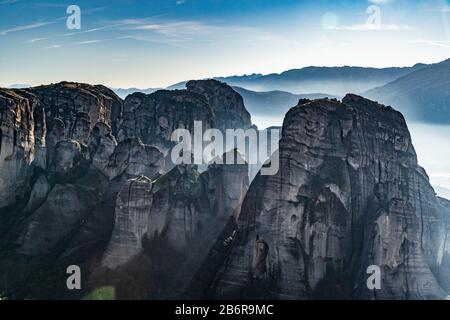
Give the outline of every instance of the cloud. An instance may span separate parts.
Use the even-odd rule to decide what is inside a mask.
[[[420,39],[416,40],[412,40],[406,42],[408,43],[417,44],[424,44],[441,47],[446,48],[450,48],[450,41],[446,40],[442,41],[442,40],[435,41],[437,40],[425,40]]]
[[[184,49],[187,47],[181,44],[185,41],[178,39],[165,39],[140,36],[132,35],[134,36],[123,36],[116,39],[121,40],[130,40],[149,43],[162,44]]]
[[[57,44],[53,44],[55,45],[52,45],[44,48],[47,49],[52,49],[61,48],[61,45]]]
[[[186,3],[187,0],[176,0],[176,4],[178,5],[182,5],[182,4]]]
[[[34,43],[36,42],[48,40],[48,38],[34,38],[36,39],[31,39],[25,42],[28,43]]]
[[[413,29],[410,26],[406,25],[384,24],[377,26],[370,24],[365,24],[346,25],[336,26],[331,26],[325,29],[332,30],[357,31],[396,31],[409,30]]]
[[[0,31],[0,35],[6,35],[10,33],[21,31],[28,30],[45,26],[50,25],[56,23],[54,22],[39,22],[31,24],[13,27],[9,29]]]
[[[104,30],[109,28],[113,28],[115,26],[103,26],[101,27],[91,28],[91,29],[75,32],[68,33],[56,35],[58,37],[65,37],[76,36],[82,34],[90,33]]]
[[[368,0],[368,2],[375,4],[384,4],[390,2],[390,0]]]
[[[20,0],[2,0],[4,1],[0,1],[0,5],[5,5],[12,4],[22,1]]]
[[[86,41],[82,41],[74,43],[74,45],[84,45],[93,44],[105,41],[106,40],[90,40]]]
[[[209,24],[197,21],[157,21],[153,19],[129,19],[120,21],[124,26],[124,30],[139,32],[140,37],[149,35],[160,36],[162,40],[175,39],[182,41],[200,40],[205,41],[213,40],[210,36],[217,40],[217,35],[222,40],[232,38],[241,41],[243,37],[252,40],[267,40],[273,38],[273,34],[256,28],[236,25],[223,25]]]

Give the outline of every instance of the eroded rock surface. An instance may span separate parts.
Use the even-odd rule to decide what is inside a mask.
[[[117,272],[122,275],[127,273],[126,269],[139,261],[139,256],[150,256],[152,267],[159,269],[170,256],[178,261],[176,274],[168,275],[169,269],[162,272],[161,276],[166,280],[156,293],[149,294],[156,298],[169,298],[180,297],[183,290],[229,220],[237,218],[245,194],[248,188],[248,168],[246,163],[233,165],[213,165],[200,175],[195,165],[177,165],[170,171],[153,182],[146,177],[130,180],[124,185],[117,198],[115,225],[111,240],[105,253],[102,264],[113,270],[119,268]],[[164,249],[164,256],[159,256],[155,253],[162,245]]]
[[[215,116],[215,127],[223,132],[227,129],[233,129],[237,128],[246,129],[252,125],[251,120],[251,116],[244,106],[243,97],[226,84],[216,80],[201,80],[197,81],[191,81],[187,82],[186,87],[189,92],[194,92],[200,94],[205,97],[208,103],[211,107]]]
[[[447,222],[450,212],[442,206],[429,183],[426,173],[417,163],[416,155],[403,116],[391,108],[382,106],[354,95],[347,95],[342,102],[330,100],[302,101],[286,115],[280,147],[280,171],[274,176],[257,176],[247,193],[236,229],[237,233],[230,250],[226,252],[226,260],[204,292],[210,292],[215,298],[270,298],[283,299],[318,298],[351,298],[420,299],[445,297],[448,289],[441,272],[445,266],[444,257],[448,257]],[[380,266],[382,273],[381,289],[373,291],[366,288],[367,268],[370,264]]]

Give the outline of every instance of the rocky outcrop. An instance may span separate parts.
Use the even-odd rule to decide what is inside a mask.
[[[116,183],[107,183],[109,179],[102,174],[101,170],[107,167],[117,144],[111,132],[110,125],[117,126],[120,117],[122,101],[105,87],[68,83],[55,84],[24,90],[0,90],[1,116],[0,147],[0,194],[1,212],[0,217],[1,233],[0,255],[2,262],[0,266],[0,291],[9,292],[10,296],[25,297],[39,274],[51,274],[58,265],[55,261],[59,255],[67,255],[71,250],[71,239],[78,239],[85,244],[84,225],[93,226],[93,222],[108,225],[105,221],[99,221],[98,217],[107,217],[113,210],[103,203],[108,199],[115,198]],[[128,159],[150,161],[148,157],[140,157],[138,151],[134,150],[135,154]],[[138,165],[129,171],[140,174]],[[91,244],[99,241],[91,238]],[[145,167],[153,165],[146,162]]]
[[[14,90],[0,89],[1,114],[0,145],[0,199],[1,207],[13,205],[30,191],[30,181],[34,168],[45,170],[54,154],[54,149],[59,142],[68,138],[75,140],[83,144],[87,144],[91,129],[101,120],[117,130],[122,111],[122,101],[111,91],[105,87],[64,82],[58,84],[38,87],[22,90]]]
[[[354,95],[347,95],[341,103],[335,100],[302,101],[286,115],[280,147],[280,171],[274,176],[257,176],[249,189],[236,228],[236,234],[229,250],[224,252],[226,262],[216,271],[214,278],[202,290],[217,298],[265,298],[288,299],[319,298],[356,298],[411,299],[444,298],[448,289],[443,279],[444,257],[448,257],[447,222],[450,212],[441,205],[429,183],[426,173],[417,163],[416,155],[403,116],[391,108],[382,106]],[[367,269],[371,264],[381,268],[381,290],[369,290],[366,284],[368,276]]]
[[[212,165],[210,170],[201,174],[194,165],[178,166],[168,173],[164,167],[164,156],[174,144],[171,140],[171,134],[177,127],[193,131],[194,120],[202,121],[203,130],[214,127],[216,121],[214,112],[206,96],[189,90],[175,91],[160,91],[150,95],[134,94],[126,99],[123,117],[121,100],[105,87],[63,82],[63,83],[20,90],[1,90],[2,115],[1,120],[2,157],[1,178],[5,180],[0,193],[7,201],[0,217],[0,260],[0,291],[5,292],[11,297],[59,297],[67,294],[62,280],[65,276],[64,269],[67,264],[76,264],[82,267],[87,276],[102,264],[114,270],[124,270],[138,258],[149,255],[148,248],[156,248],[155,243],[162,244],[169,254],[179,259],[179,275],[158,293],[152,293],[155,297],[179,294],[210,248],[204,242],[213,242],[230,217],[237,217],[248,185],[247,165],[223,166]],[[166,269],[158,275],[163,279],[170,276]],[[48,283],[48,291],[39,289],[43,283]],[[179,290],[171,290],[170,285],[180,285]]]
[[[202,177],[209,200],[209,206],[218,217],[224,217],[227,219],[230,217],[238,218],[244,198],[249,186],[248,169],[249,165],[245,161],[237,150],[238,149],[234,149],[223,155],[221,163],[226,163],[226,158],[230,155],[234,160],[234,165],[226,165],[214,163],[210,164],[207,171],[202,174]]]
[[[214,126],[213,115],[212,111],[205,98],[201,95],[183,90],[169,91],[161,90],[149,95],[139,93],[135,93],[125,98],[123,119],[118,136],[118,140],[122,141],[128,138],[137,137],[141,139],[143,143],[156,146],[167,156],[175,142],[171,141],[171,136],[175,129],[186,129],[193,133],[194,129],[194,121],[201,121],[203,126],[203,131]]]
[[[111,129],[108,125],[102,122],[98,122],[91,131],[88,142],[88,147],[92,166],[99,170],[107,176],[107,171],[106,169],[109,163],[110,158],[114,152],[117,145],[117,142],[115,138],[112,134]]]
[[[155,178],[162,174],[164,169],[164,161],[162,153],[155,147],[143,144],[138,138],[128,138],[118,144],[113,153],[109,158],[105,171],[110,180],[114,179],[124,174],[127,179],[133,177],[143,175],[151,178]]]
[[[35,157],[35,134],[34,108],[38,108],[39,104],[34,97],[29,100],[25,97],[10,90],[1,89],[0,92],[0,207],[5,207],[17,204],[16,200],[24,197],[27,188],[29,187],[28,182],[31,172],[30,166]],[[35,129],[40,129],[45,124],[39,123],[40,128]],[[36,133],[41,137],[40,131]]]
[[[200,129],[204,131],[211,128],[219,129],[225,134],[225,129],[248,129],[251,125],[250,115],[245,107],[241,96],[226,84],[215,80],[202,80],[187,82],[187,90],[176,90],[172,91],[160,90],[152,94],[134,93],[126,98],[124,104],[124,113],[118,136],[119,141],[132,137],[139,137],[144,143],[158,147],[165,154],[167,169],[173,168],[173,164],[169,156],[169,152],[175,144],[171,139],[172,133],[177,129],[187,129],[192,135],[194,131],[194,121],[200,121],[202,125]]]
[[[215,127],[223,132],[227,129],[233,129],[238,128],[247,129],[252,125],[251,121],[251,117],[244,105],[243,98],[227,84],[216,80],[202,80],[198,81],[191,81],[187,82],[186,87],[189,92],[194,92],[200,94],[205,97],[208,103],[211,107],[215,116]]]
[[[115,226],[103,261],[104,265],[113,268],[124,264],[141,252],[142,246],[142,241],[148,230],[149,224],[149,219],[148,212],[151,210],[153,198],[152,191],[152,183],[150,179],[143,176],[141,177],[129,180],[123,185],[116,199],[115,218]]]
[[[115,224],[113,233],[102,263],[105,267],[115,270],[122,276],[128,272],[126,268],[140,260],[139,256],[151,256],[151,267],[163,269],[153,277],[167,279],[157,293],[153,292],[151,295],[158,298],[179,297],[192,276],[229,220],[236,218],[248,187],[248,168],[246,163],[233,165],[213,165],[200,175],[195,165],[177,165],[170,171],[154,181],[144,177],[129,180],[122,188],[117,198]],[[177,260],[177,273],[173,275],[161,267],[169,257]],[[162,257],[155,254],[162,245],[165,249]]]
[[[91,128],[99,122],[107,123],[112,129],[113,136],[117,134],[119,122],[121,117],[123,106],[122,100],[111,90],[103,86],[99,85],[94,86],[86,84],[67,82],[61,82],[61,83],[36,87],[26,90],[39,97],[39,98],[45,106],[45,113],[50,123],[53,119],[59,119],[63,121],[66,131],[66,135],[70,138],[74,138],[72,134],[82,134],[82,127],[88,124]]]

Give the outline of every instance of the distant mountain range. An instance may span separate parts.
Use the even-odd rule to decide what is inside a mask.
[[[278,74],[263,75],[259,74],[215,78],[232,86],[242,95],[247,106],[252,114],[259,115],[283,114],[301,98],[309,95],[313,98],[327,97],[341,97],[348,93],[356,93],[390,106],[400,111],[410,120],[421,122],[449,124],[450,120],[450,59],[436,64],[417,64],[411,67],[376,68],[352,67],[310,67],[289,70]],[[168,89],[183,89],[186,82],[181,82],[168,87]],[[311,94],[316,92],[320,94]]]
[[[256,74],[240,76],[224,77],[218,77],[217,80],[223,81],[232,86],[238,86],[255,91],[268,91],[279,90],[286,91],[298,94],[306,94],[314,92],[324,92],[342,97],[348,93],[361,93],[375,87],[381,86],[394,80],[425,67],[425,64],[417,64],[412,67],[375,68],[353,67],[346,66],[342,67],[308,67],[300,69],[294,69],[283,72],[279,74],[270,74],[266,75]]]
[[[425,122],[450,124],[450,59],[442,62],[430,65],[424,66],[397,79],[380,87],[367,91],[363,95],[367,97],[392,106],[402,112],[410,119]]]

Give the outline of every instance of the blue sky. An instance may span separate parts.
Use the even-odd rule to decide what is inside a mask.
[[[291,0],[151,0],[143,1],[121,0],[56,1],[42,0],[0,0],[0,86],[21,83],[34,85],[65,80],[104,84],[115,87],[162,87],[187,79],[250,73],[270,73],[311,65],[333,66],[344,65],[377,66],[404,66],[422,62],[436,62],[450,57],[450,2],[442,0],[415,1],[395,0],[297,1]],[[81,30],[68,30],[66,26],[66,9],[71,3],[81,7]],[[368,27],[368,7],[374,5],[380,9],[381,24],[375,29]]]

